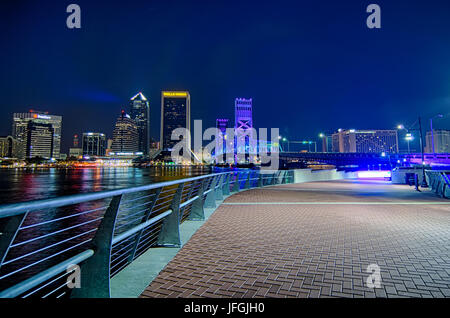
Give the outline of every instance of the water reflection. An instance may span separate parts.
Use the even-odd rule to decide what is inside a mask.
[[[38,199],[50,198],[79,193],[84,193],[130,187],[139,186],[162,181],[171,180],[210,173],[210,168],[204,167],[162,167],[144,168],[122,167],[99,167],[96,168],[56,169],[58,168],[45,169],[0,169],[0,204],[21,202]]]

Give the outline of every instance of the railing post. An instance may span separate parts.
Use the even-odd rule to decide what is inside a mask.
[[[190,215],[189,214],[188,220],[195,221],[203,221],[205,218],[203,203],[203,195],[205,190],[206,184],[205,179],[203,179],[199,188],[198,194],[197,195],[198,197],[192,204]]]
[[[5,222],[0,222],[0,269],[5,259],[7,254],[12,244],[15,239],[20,228],[28,213],[23,213],[23,214],[12,216],[7,220],[2,220]]]
[[[215,189],[215,200],[223,200],[223,193],[222,188],[223,184],[223,180],[225,176],[226,175],[222,175],[224,174],[217,176],[218,180],[217,185]]]
[[[184,183],[180,183],[172,199],[171,206],[172,213],[165,217],[162,226],[158,239],[157,244],[161,246],[181,247],[181,241],[179,229],[180,221],[180,206],[182,194]]]
[[[232,193],[236,193],[240,191],[239,177],[240,173],[238,172],[236,172],[236,177],[235,181],[233,185]]]
[[[281,171],[279,171],[275,173],[274,178],[274,185],[280,184],[279,183],[279,178]]]
[[[248,172],[248,175],[244,185],[244,189],[249,189],[250,187],[250,182],[251,172],[252,171]]]
[[[222,186],[222,191],[223,195],[230,195],[230,179],[232,175],[232,174],[229,173],[225,175],[224,174],[225,180]]]
[[[281,184],[286,184],[287,182],[287,171],[285,171],[287,170],[283,171],[282,181]]]
[[[262,187],[264,186],[263,180],[263,176],[260,172],[259,175],[258,182],[257,186],[261,188]]]
[[[204,206],[206,208],[215,208],[216,206],[216,196],[215,187],[217,186],[218,180],[218,176],[214,176],[209,189],[210,191],[207,193]]]
[[[93,242],[95,254],[81,266],[81,288],[72,290],[71,298],[110,298],[110,267],[112,243],[115,225],[121,201],[122,195],[118,195],[113,197],[96,232]]]
[[[150,219],[151,213],[155,205],[162,190],[162,188],[158,188],[155,193],[155,196],[150,206],[145,214],[142,219],[141,223],[144,223]],[[137,234],[135,240],[132,250],[128,259],[129,262],[133,261],[134,257],[135,257],[136,251],[142,236],[144,229]]]

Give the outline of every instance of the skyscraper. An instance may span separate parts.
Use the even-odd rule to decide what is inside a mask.
[[[163,91],[161,97],[161,137],[160,146],[163,151],[170,151],[178,141],[174,140],[171,140],[172,132],[178,128],[185,128],[190,132],[190,96],[188,91]],[[191,147],[190,142],[190,136],[188,136],[187,144],[189,148]]]
[[[73,138],[73,148],[78,148],[79,146],[79,139],[77,134],[75,134]]]
[[[135,121],[131,119],[131,117],[123,111],[119,117],[116,122],[115,128],[113,132],[113,142],[111,148],[112,152],[116,154],[130,153],[134,153],[138,152],[139,146],[139,139],[137,126]]]
[[[106,152],[107,145],[106,144],[106,138],[105,134],[101,133],[87,132],[88,133],[83,133],[82,142],[83,155],[94,156],[105,156]]]
[[[33,121],[29,121],[27,125],[26,134],[26,138],[24,142],[25,146],[25,157],[28,158],[40,157],[48,159],[53,158],[54,148],[54,129],[51,123],[42,123]]]
[[[146,157],[149,153],[150,135],[150,123],[149,102],[145,96],[140,92],[132,97],[130,101],[130,116],[136,123],[137,128],[138,132],[138,151],[143,153]]]
[[[217,138],[220,136],[216,136],[216,146],[215,153],[216,157],[224,154],[226,153],[226,143],[227,139],[226,130],[228,127],[229,119],[216,119],[216,128],[221,132],[222,136],[222,149],[219,149],[220,147],[219,139]],[[225,159],[223,159],[223,155],[222,157],[223,161],[225,161]]]
[[[27,113],[13,113],[13,119],[12,134],[19,144],[17,154],[18,158],[24,158],[28,155],[32,156],[38,151],[34,149],[34,144],[39,143],[40,153],[43,157],[59,159],[60,155],[61,134],[62,118],[61,116],[49,115],[48,112],[42,112],[31,110]],[[53,130],[52,135],[52,141],[51,145],[46,141],[51,130]],[[39,133],[42,133],[42,138],[46,140],[40,141]],[[46,147],[52,147],[45,150],[42,148],[45,143]],[[33,131],[28,131],[28,129],[32,129]],[[29,125],[30,122],[34,124]]]
[[[250,147],[254,138],[252,130],[253,126],[252,113],[252,99],[236,98],[235,101],[235,128],[236,142],[237,152],[241,154],[249,154],[257,151],[255,149],[251,149]]]

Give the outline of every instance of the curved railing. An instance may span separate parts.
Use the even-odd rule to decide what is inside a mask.
[[[254,170],[237,170],[147,185],[138,187],[61,197],[0,206],[0,298],[13,297],[110,297],[110,279],[141,255],[151,248],[161,246],[181,246],[179,226],[186,220],[204,220],[204,208],[212,208],[216,206],[216,200],[221,200],[224,196],[244,189],[293,182],[293,171],[261,172]],[[69,283],[78,281],[74,275],[79,275],[80,287]]]
[[[439,171],[427,170],[426,172],[429,182],[429,184],[432,190],[433,191],[438,195],[444,198],[450,198],[450,171]]]

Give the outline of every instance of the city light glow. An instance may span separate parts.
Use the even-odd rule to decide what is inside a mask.
[[[375,171],[359,171],[357,172],[358,178],[363,179],[382,179],[391,178],[391,171],[377,170]]]

